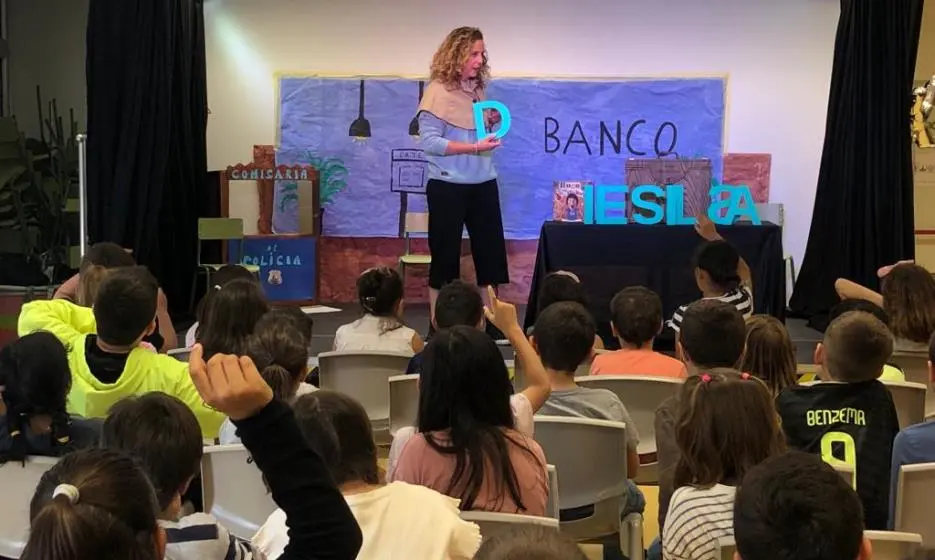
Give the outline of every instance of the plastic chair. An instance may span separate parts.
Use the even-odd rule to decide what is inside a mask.
[[[925,408],[925,418],[935,415],[935,393],[933,393],[932,386],[928,371],[928,356],[927,352],[894,352],[891,358],[893,364],[903,371],[906,381],[921,384],[927,388]]]
[[[177,348],[168,351],[167,355],[172,357],[182,362],[188,362],[191,352],[192,348]]]
[[[901,382],[883,381],[892,396],[899,420],[900,429],[923,422],[925,418],[926,400],[928,389],[926,385],[914,382]]]
[[[479,526],[482,537],[486,538],[500,531],[506,530],[521,525],[537,525],[552,528],[559,532],[560,526],[558,519],[547,517],[542,517],[516,514],[500,513],[481,511],[462,511],[461,516],[462,520],[473,522]]]
[[[642,515],[633,513],[621,520],[620,515],[627,495],[627,453],[625,424],[611,421],[569,417],[535,416],[535,439],[541,446],[550,463],[562,471],[561,490],[559,494],[559,507],[563,510],[593,505],[595,509],[590,517],[578,520],[561,522],[561,530],[579,541],[603,543],[607,536],[619,535],[621,550],[631,558],[640,558],[643,554],[642,529]]]
[[[922,538],[920,534],[889,531],[875,531],[865,530],[864,535],[871,543],[873,560],[904,560],[913,558],[922,544]]]
[[[631,376],[599,375],[576,378],[576,383],[582,387],[607,389],[617,395],[630,414],[640,438],[638,449],[639,455],[651,455],[656,453],[655,422],[655,414],[658,407],[668,398],[676,394],[684,380],[654,376]],[[634,479],[638,484],[658,484],[658,460],[645,463],[641,462],[639,471]]]
[[[324,352],[318,355],[320,388],[338,391],[352,397],[363,405],[369,416],[374,432],[375,441],[379,444],[386,444],[390,443],[389,430],[390,404],[389,378],[405,374],[411,359],[410,355],[400,353],[367,351],[359,351],[349,352]]]
[[[559,492],[557,470],[554,465],[547,465],[549,495],[546,512],[551,518],[559,519],[560,515],[559,498]]]
[[[389,430],[391,437],[400,428],[416,425],[418,412],[419,396],[418,375],[397,375],[389,378]]]
[[[718,539],[716,551],[714,556],[714,560],[734,560],[734,555],[736,551],[736,544],[733,537],[722,537]]]
[[[222,263],[202,263],[202,245],[204,241],[220,241],[224,242],[237,241],[237,256],[233,261],[255,275],[259,275],[260,268],[256,265],[243,264],[244,232],[243,220],[239,218],[199,218],[198,223],[197,258],[197,266],[199,271],[204,271],[206,282],[206,290],[211,289],[211,274],[226,265]],[[191,308],[194,308],[194,302],[195,292],[193,283]],[[197,272],[195,279],[197,283]]]
[[[29,510],[30,502],[43,474],[57,462],[58,458],[40,457],[28,457],[25,463],[9,462],[0,467],[0,504],[0,556],[8,558],[19,558],[26,544],[30,523]]]
[[[411,265],[431,265],[431,256],[423,254],[413,254],[411,251],[411,239],[413,235],[426,236],[428,232],[428,212],[423,213],[407,212],[405,218],[405,222],[403,235],[404,243],[404,254],[399,257],[399,272],[401,277],[405,280],[405,267]]]
[[[213,516],[236,537],[247,540],[251,539],[258,529],[277,508],[263,481],[261,473],[253,463],[247,450],[241,445],[207,446],[204,451],[201,467],[204,509]]]
[[[921,534],[924,543],[935,544],[935,526],[931,521],[931,503],[932,497],[935,493],[935,463],[923,463],[901,466],[898,478],[895,501],[895,511],[894,528],[898,531],[902,531]]]

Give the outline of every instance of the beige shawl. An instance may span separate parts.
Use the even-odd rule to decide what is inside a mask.
[[[475,130],[473,110],[473,103],[486,99],[484,89],[471,89],[471,85],[465,84],[460,87],[451,87],[438,81],[433,80],[427,85],[418,109],[419,113],[425,111],[444,121],[457,127],[469,130]]]

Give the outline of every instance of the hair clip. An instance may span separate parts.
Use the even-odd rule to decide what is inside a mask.
[[[72,505],[77,504],[80,496],[78,488],[70,484],[64,483],[58,485],[54,490],[52,496],[53,500],[60,495],[64,495]]]
[[[701,378],[703,383],[709,383],[712,379],[711,375],[706,373],[701,376]]]
[[[214,290],[219,291],[222,289],[222,286],[218,284],[215,284],[213,287]]]
[[[750,378],[751,377],[749,373],[745,372],[744,372],[740,374],[741,379],[745,380],[749,380]]]

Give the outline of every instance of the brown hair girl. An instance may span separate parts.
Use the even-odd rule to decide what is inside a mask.
[[[895,266],[882,280],[881,292],[883,300],[883,306],[889,317],[889,327],[895,338],[920,343],[927,343],[935,329],[935,281],[929,271],[919,265],[907,263]]]
[[[746,347],[740,371],[749,373],[764,381],[774,397],[787,387],[796,384],[796,366],[795,351],[790,337],[784,325],[777,319],[768,315],[755,315],[746,320]]]

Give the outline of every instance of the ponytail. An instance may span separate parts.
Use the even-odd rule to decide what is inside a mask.
[[[257,323],[253,334],[248,340],[246,353],[252,359],[276,397],[285,401],[291,401],[299,384],[303,381],[307,373],[309,357],[307,327],[293,316],[273,310],[263,316]]]
[[[274,397],[280,400],[287,402],[293,398],[296,381],[292,374],[282,366],[274,363],[262,368],[261,375],[273,391]]]

